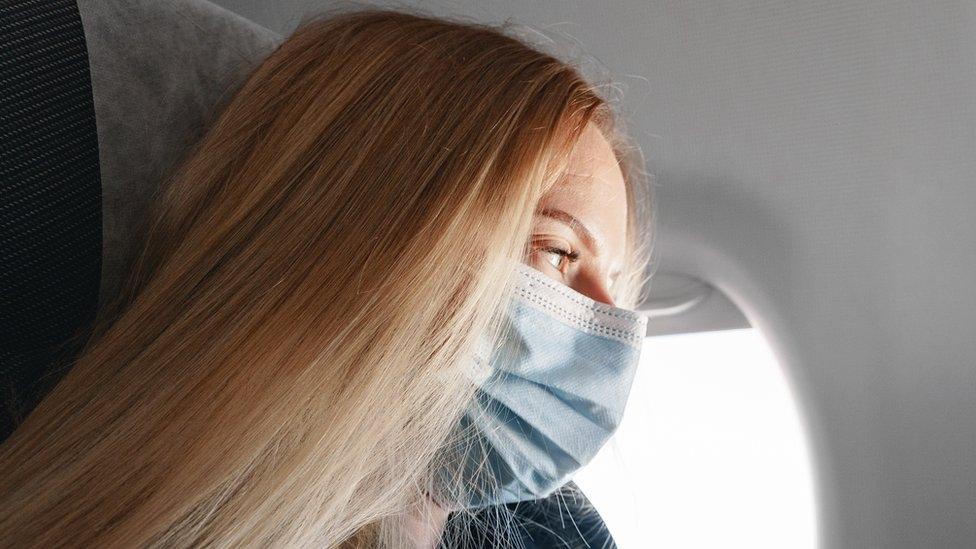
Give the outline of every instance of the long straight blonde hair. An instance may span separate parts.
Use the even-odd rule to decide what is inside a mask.
[[[155,204],[141,252],[119,297],[103,306],[89,341],[59,382],[0,448],[0,544],[19,547],[252,546],[397,546],[403,512],[422,501],[434,459],[474,390],[465,371],[478,338],[497,333],[497,314],[510,296],[512,265],[524,258],[537,202],[558,179],[583,128],[593,121],[612,137],[628,183],[631,209],[629,264],[616,298],[620,307],[642,300],[651,243],[639,229],[647,230],[649,195],[638,165],[615,132],[610,106],[576,69],[498,27],[376,7],[307,18],[245,81],[202,139],[169,178]]]

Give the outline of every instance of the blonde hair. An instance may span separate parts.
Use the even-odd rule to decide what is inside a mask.
[[[523,259],[538,198],[555,183],[584,127],[593,121],[613,136],[609,105],[575,69],[496,27],[374,7],[307,19],[249,77],[158,195],[144,247],[119,297],[102,308],[90,341],[59,382],[0,448],[0,540],[15,547],[88,546],[393,546],[399,543],[403,512],[422,501],[433,461],[473,392],[465,370],[479,336],[497,334],[497,314],[508,300],[513,262]],[[637,228],[647,219],[632,214],[631,282],[622,284],[619,306],[632,306],[640,294],[649,247]],[[642,187],[632,165],[621,163],[633,193]]]

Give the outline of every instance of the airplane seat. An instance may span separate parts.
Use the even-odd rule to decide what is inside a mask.
[[[0,441],[4,440],[57,382],[64,368],[82,347],[99,305],[113,299],[136,250],[149,204],[167,174],[199,138],[249,72],[282,41],[279,35],[205,0],[16,0],[0,6],[0,165],[0,415]]]

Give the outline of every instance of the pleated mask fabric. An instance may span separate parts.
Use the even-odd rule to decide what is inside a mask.
[[[518,263],[514,296],[506,312],[503,338],[493,350],[482,344],[474,359],[488,374],[481,382],[459,426],[465,438],[463,444],[456,448],[460,469],[453,473],[452,501],[469,509],[546,497],[570,480],[576,471],[591,460],[616,430],[622,417],[639,359],[648,319],[643,314],[596,301],[551,278],[529,265]]]

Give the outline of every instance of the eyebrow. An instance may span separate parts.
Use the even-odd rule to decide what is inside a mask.
[[[536,212],[536,214],[554,219],[563,223],[571,228],[591,251],[595,255],[597,255],[597,240],[589,229],[580,221],[575,217],[563,210],[551,208],[545,208]]]

